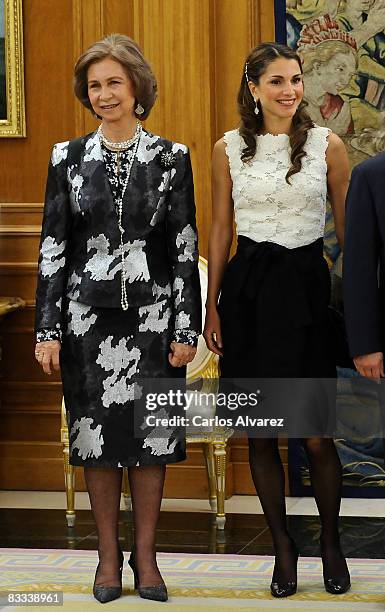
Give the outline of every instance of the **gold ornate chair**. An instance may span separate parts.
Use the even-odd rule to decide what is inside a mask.
[[[205,427],[199,430],[187,428],[186,439],[188,443],[202,443],[207,470],[209,489],[209,501],[212,512],[216,514],[216,522],[218,530],[223,530],[226,518],[224,510],[227,445],[227,441],[234,431],[230,429],[214,427]],[[216,380],[218,376],[218,358],[207,349],[204,339],[200,335],[195,359],[187,366],[187,384],[203,382],[199,392],[212,394],[216,393]],[[69,462],[69,442],[64,399],[62,405],[61,428],[61,440],[63,444],[65,485],[67,502],[66,520],[69,527],[74,526],[76,515],[74,507],[75,495],[75,469]],[[207,261],[200,256],[199,263],[202,297],[202,313],[204,322],[207,285]],[[200,404],[193,406],[193,411],[209,418],[215,416],[215,399],[210,403],[202,408]],[[123,485],[123,493],[126,509],[131,510],[131,503],[127,470],[124,468]]]

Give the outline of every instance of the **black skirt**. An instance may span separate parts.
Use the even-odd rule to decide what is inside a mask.
[[[61,370],[70,441],[70,464],[88,467],[122,467],[174,463],[186,459],[185,440],[179,433],[175,437],[172,430],[146,429],[140,436],[136,435],[138,428],[134,422],[134,397],[141,379],[176,378],[185,378],[186,368],[173,368],[168,361],[173,329],[173,318],[171,301],[166,299],[154,304],[124,311],[119,308],[98,308],[68,299],[64,306],[64,326],[61,355]]]
[[[252,379],[274,378],[285,379],[336,379],[336,369],[328,310],[331,287],[329,269],[323,255],[323,239],[302,247],[289,249],[275,243],[267,242],[258,243],[246,237],[239,236],[237,252],[228,264],[223,280],[218,308],[220,317],[223,345],[223,356],[220,360],[221,380],[230,380],[235,378]],[[309,422],[308,430],[313,434],[330,432],[334,428],[335,414],[335,384],[333,393],[325,392],[324,385],[320,381],[319,405],[315,407],[313,386],[311,404],[306,415],[306,398],[298,409],[289,434],[294,436],[298,423]],[[302,426],[297,430],[304,435],[306,427]]]

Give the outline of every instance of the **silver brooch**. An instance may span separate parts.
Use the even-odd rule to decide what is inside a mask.
[[[160,155],[160,165],[165,169],[169,169],[175,166],[177,159],[176,155],[173,152],[169,151],[163,151]]]

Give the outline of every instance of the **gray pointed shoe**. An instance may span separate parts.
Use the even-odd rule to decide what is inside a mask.
[[[141,598],[147,599],[155,601],[164,602],[168,600],[167,588],[165,584],[151,586],[139,587],[139,579],[134,557],[131,553],[128,563],[133,571],[134,577],[134,587],[138,592]]]
[[[93,594],[95,598],[101,603],[106,603],[114,600],[120,597],[122,593],[122,586],[110,586],[96,585],[94,582],[93,589]],[[119,567],[120,575],[120,581],[122,581],[122,573],[124,558],[122,551],[120,549],[120,569]],[[99,567],[100,563],[98,564],[95,575],[95,579],[98,572]]]
[[[100,585],[93,585],[93,594],[95,598],[101,603],[106,603],[114,600],[120,597],[122,592],[122,586],[115,587],[111,587]]]

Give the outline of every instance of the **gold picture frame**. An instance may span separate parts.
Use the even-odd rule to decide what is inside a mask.
[[[0,137],[26,137],[25,112],[24,79],[23,38],[22,7],[22,0],[0,0]]]

